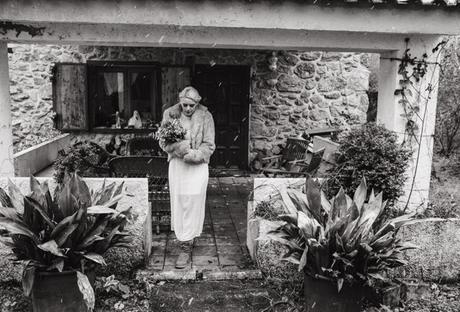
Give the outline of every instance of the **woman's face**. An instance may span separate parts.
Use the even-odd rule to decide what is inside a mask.
[[[197,103],[185,102],[181,102],[182,111],[185,116],[190,117],[192,116],[196,109],[197,105]]]

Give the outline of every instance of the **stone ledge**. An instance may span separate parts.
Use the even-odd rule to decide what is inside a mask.
[[[405,258],[410,264],[396,271],[397,275],[407,278],[417,278],[425,281],[442,282],[458,281],[460,278],[460,268],[459,264],[460,258],[460,219],[430,219],[426,221],[404,226],[398,234],[398,238],[402,238],[420,247],[415,250],[409,250],[405,252]]]

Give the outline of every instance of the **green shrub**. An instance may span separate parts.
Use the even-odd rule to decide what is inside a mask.
[[[374,123],[368,123],[359,128],[350,131],[339,139],[340,145],[336,163],[333,168],[329,171],[328,178],[325,189],[330,196],[337,193],[342,186],[346,193],[351,196],[360,183],[361,179],[365,177],[370,188],[383,193],[384,198],[391,204],[403,193],[403,187],[406,177],[405,172],[411,155],[411,151],[397,143],[397,136],[391,131],[381,126]]]
[[[53,166],[55,170],[54,177],[57,183],[62,183],[63,180],[66,173],[71,174],[76,173],[83,177],[98,176],[108,176],[109,173],[108,162],[112,156],[100,146],[95,143],[87,141],[82,141],[74,144],[69,148],[59,151],[58,156]]]

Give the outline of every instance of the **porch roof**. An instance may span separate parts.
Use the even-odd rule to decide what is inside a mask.
[[[362,37],[363,32],[367,35],[452,35],[460,33],[460,10],[457,10],[457,0],[379,0],[363,1],[359,0],[257,1],[229,0],[216,1],[196,0],[124,0],[120,1],[106,0],[88,0],[84,1],[62,0],[34,0],[32,6],[30,0],[2,0],[0,4],[0,39],[12,42],[77,43],[114,44],[154,46],[158,45],[180,46],[187,45],[200,47],[200,37],[213,35],[217,38],[224,36],[243,37],[242,32],[249,30],[253,31],[246,45],[238,44],[238,47],[250,46],[253,39],[260,35],[271,37],[272,42],[279,41],[286,36],[297,35],[293,42],[302,42],[300,46],[307,46],[306,42],[312,42],[312,48],[329,48],[315,43],[316,37],[321,37],[326,32],[336,36],[329,39],[341,41],[349,41],[342,35],[358,36],[360,41],[368,41],[370,37]],[[131,41],[136,32],[140,34],[136,40]],[[177,40],[168,41],[172,36],[178,36]],[[149,35],[158,31],[159,37]],[[263,45],[254,45],[253,48],[263,48]],[[377,38],[378,41],[386,38]]]

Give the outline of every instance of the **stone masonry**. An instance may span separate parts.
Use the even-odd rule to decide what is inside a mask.
[[[88,60],[129,61],[147,61],[179,65],[192,58],[196,64],[247,65],[251,67],[250,104],[250,160],[254,160],[258,155],[262,156],[280,153],[286,138],[292,136],[297,136],[307,129],[335,126],[347,127],[365,122],[369,103],[367,93],[369,85],[368,55],[352,53],[277,51],[277,70],[269,70],[269,60],[273,51],[154,48],[73,46],[39,45],[10,45],[14,52],[9,55],[11,100],[15,151],[19,151],[44,141],[59,134],[53,127],[52,94],[52,65],[57,62],[67,62],[84,63]],[[78,134],[99,141],[108,141],[111,135]]]

